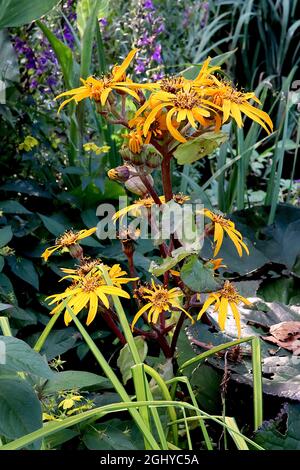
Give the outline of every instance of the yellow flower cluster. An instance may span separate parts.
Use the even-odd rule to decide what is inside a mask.
[[[26,153],[27,152],[31,151],[34,147],[39,145],[39,143],[37,139],[35,137],[31,136],[26,136],[24,140],[20,145],[19,143],[18,149],[22,151],[23,149]]]
[[[105,153],[109,152],[110,148],[110,146],[105,145],[100,147],[96,144],[92,142],[91,142],[83,144],[83,147],[86,152],[93,152],[97,155],[100,155],[101,153]]]

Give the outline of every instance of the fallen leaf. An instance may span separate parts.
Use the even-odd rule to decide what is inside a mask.
[[[284,348],[290,351],[295,355],[300,355],[300,321],[284,321],[271,326],[269,330],[270,336],[262,337],[263,339],[276,345],[282,348]]]

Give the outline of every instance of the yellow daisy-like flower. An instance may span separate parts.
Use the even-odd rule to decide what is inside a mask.
[[[227,219],[220,215],[214,213],[207,209],[203,210],[205,216],[212,220],[214,227],[214,242],[216,243],[214,251],[214,257],[218,254],[222,244],[225,231],[234,244],[240,257],[243,254],[242,249],[244,248],[245,252],[249,255],[249,251],[247,246],[243,241],[242,234],[235,228],[235,224],[231,220]]]
[[[56,303],[56,305],[49,314],[55,314],[62,306],[67,299],[64,315],[64,321],[67,326],[72,320],[72,319],[67,307],[71,308],[75,316],[76,315],[85,308],[89,307],[86,324],[88,325],[95,319],[99,304],[103,304],[108,310],[109,306],[109,302],[108,295],[114,295],[128,299],[130,298],[129,294],[120,287],[112,286],[107,285],[101,273],[99,272],[92,272],[85,276],[73,275],[65,276],[74,280],[74,283],[62,293],[49,296],[46,300],[50,300],[49,305]],[[117,276],[117,280],[114,284],[120,285],[131,280],[128,278],[125,280]]]
[[[123,284],[127,284],[128,282],[137,280],[138,278],[127,278],[127,272],[122,269],[119,264],[115,264],[111,267],[100,262],[100,260],[90,260],[88,259],[76,269],[62,268],[62,271],[68,276],[64,276],[60,281],[67,279],[71,279],[76,282],[80,282],[83,276],[90,274],[98,274],[102,275],[102,271],[101,268],[105,268],[110,279],[113,285],[121,288]]]
[[[157,323],[159,317],[162,313],[174,310],[181,310],[190,318],[193,323],[194,321],[190,314],[184,309],[180,305],[178,300],[183,294],[181,290],[176,287],[169,290],[162,285],[155,284],[153,278],[151,288],[143,287],[141,291],[143,299],[147,300],[147,303],[138,311],[134,317],[131,328],[133,329],[135,324],[144,313],[148,310],[148,323]]]
[[[146,197],[148,198],[144,198],[137,200],[132,204],[118,211],[113,215],[112,219],[115,223],[120,217],[122,219],[127,213],[131,213],[136,216],[140,214],[140,209],[143,208],[149,209],[151,206],[155,204],[155,202],[152,197]],[[162,203],[166,202],[165,201],[165,197],[164,196],[160,196],[159,198]]]
[[[80,79],[83,84],[84,85],[79,87],[62,93],[55,98],[56,99],[66,96],[72,96],[61,103],[58,112],[68,103],[73,100],[77,103],[86,98],[89,98],[97,102],[100,102],[102,106],[104,106],[110,93],[114,90],[118,92],[129,94],[139,102],[139,97],[135,91],[128,87],[132,82],[126,78],[125,72],[138,50],[139,49],[133,49],[127,56],[120,66],[114,66],[110,74],[99,78],[95,78],[91,76],[86,79]]]
[[[223,287],[220,291],[209,294],[209,295],[198,315],[197,320],[199,320],[208,307],[214,304],[214,311],[218,313],[218,323],[221,330],[224,330],[229,307],[230,307],[234,317],[237,326],[239,338],[241,334],[240,314],[237,306],[241,303],[248,305],[252,305],[250,301],[239,294],[234,286],[229,281],[225,281],[225,283]]]
[[[199,93],[191,88],[190,83],[187,83],[177,93],[171,93],[160,91],[153,93],[147,102],[138,110],[137,115],[143,107],[148,106],[152,108],[145,121],[143,128],[144,136],[147,136],[151,125],[156,118],[158,113],[164,108],[170,108],[166,115],[166,125],[168,130],[175,140],[182,142],[187,142],[186,138],[179,132],[172,122],[172,119],[175,115],[175,119],[178,125],[189,123],[195,130],[197,127],[197,122],[202,125],[206,126],[208,123],[206,118],[210,118],[212,112],[215,112],[211,106],[209,101],[203,100]]]
[[[60,249],[66,248],[70,248],[72,246],[76,245],[81,240],[90,236],[96,232],[96,227],[87,230],[83,230],[76,232],[71,230],[67,231],[62,235],[56,239],[55,246],[49,247],[42,253],[41,257],[46,261],[47,261],[50,256],[56,251]]]
[[[223,115],[222,119],[224,124],[231,116],[235,120],[239,128],[243,127],[242,114],[243,113],[251,119],[261,125],[269,135],[273,130],[273,123],[268,114],[262,110],[248,103],[251,99],[260,105],[262,104],[259,99],[255,96],[254,92],[246,92],[246,93],[239,91],[232,87],[229,83],[220,81],[215,78],[215,81],[217,88],[212,87],[207,93],[213,97],[213,104],[218,109],[222,111]]]

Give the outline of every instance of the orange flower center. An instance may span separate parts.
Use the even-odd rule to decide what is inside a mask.
[[[172,77],[167,77],[163,78],[160,82],[160,86],[161,90],[167,92],[175,94],[183,87],[184,83],[184,77],[180,76],[170,76]]]
[[[81,287],[83,291],[88,293],[91,292],[95,291],[96,289],[102,285],[104,285],[104,282],[100,276],[92,276],[90,277],[86,277],[82,279],[81,283]]]
[[[154,203],[154,201],[152,197],[150,197],[148,198],[141,199],[137,202],[141,205],[147,208],[150,208]]]
[[[222,290],[220,292],[221,296],[227,298],[229,302],[239,303],[239,297],[238,293],[236,289],[229,281],[225,281],[225,283]]]
[[[160,288],[160,290],[155,292],[151,295],[151,304],[152,302],[154,306],[159,307],[163,307],[167,302],[168,304],[169,300],[168,290],[164,289],[165,288]]]
[[[94,268],[101,263],[101,261],[100,259],[96,259],[94,260],[86,260],[77,270],[77,274],[80,276],[84,276],[87,274]]]
[[[217,223],[224,227],[230,227],[230,225],[229,221],[222,217],[222,216],[215,214],[213,214],[213,222],[216,223]]]
[[[64,246],[68,246],[72,245],[76,243],[78,239],[78,235],[77,233],[70,230],[71,231],[66,231],[63,235],[56,240],[56,244],[59,245]]]
[[[175,98],[174,99],[174,106],[179,108],[182,109],[192,109],[200,106],[200,100],[199,96],[195,91],[191,90],[192,91],[178,91]]]

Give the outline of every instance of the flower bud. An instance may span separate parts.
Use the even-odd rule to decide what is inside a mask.
[[[76,259],[81,260],[83,259],[83,250],[81,246],[79,244],[75,243],[68,247],[70,253],[72,257]]]
[[[134,176],[129,179],[129,180],[125,182],[125,187],[130,191],[140,196],[143,196],[149,192],[142,182],[139,176]],[[150,181],[151,185],[153,185],[153,179],[150,174],[149,176],[148,174],[148,178]]]
[[[133,165],[138,166],[140,166],[144,164],[146,160],[146,156],[144,152],[143,151],[140,153],[132,153],[131,159],[130,161]]]
[[[124,161],[125,162],[129,162],[131,161],[132,153],[130,149],[127,147],[125,146],[121,148],[119,152]]]
[[[154,169],[159,167],[163,159],[162,155],[155,149],[155,147],[150,144],[144,145],[143,152],[145,155],[145,161],[148,168]]]
[[[124,182],[128,180],[130,176],[130,170],[128,166],[127,165],[123,165],[115,168],[111,169],[107,172],[108,177],[112,180],[115,180],[120,182]]]

